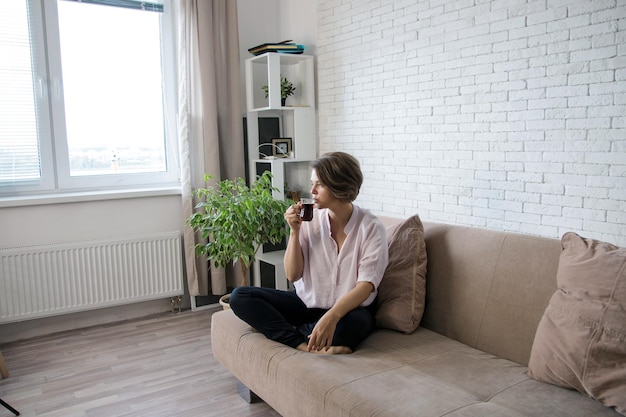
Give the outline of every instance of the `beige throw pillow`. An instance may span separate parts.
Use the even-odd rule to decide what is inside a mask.
[[[418,327],[424,311],[425,299],[425,286],[427,259],[423,226],[418,215],[414,215],[398,224],[392,225],[387,228],[389,255],[389,262],[382,281],[378,289],[376,322],[378,326],[407,333],[411,333]]]
[[[562,250],[557,275],[557,290],[553,295],[538,327],[532,348],[529,364],[529,375],[538,380],[580,391],[625,415],[626,411],[626,250],[607,243],[581,237],[574,233],[566,233],[562,239]]]

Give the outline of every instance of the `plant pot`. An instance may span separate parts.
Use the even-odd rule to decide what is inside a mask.
[[[229,300],[230,298],[230,294],[226,294],[222,296],[221,296],[219,300],[219,304],[223,307],[224,310],[230,310]]]
[[[284,107],[286,106],[286,98],[281,98],[281,106]]]

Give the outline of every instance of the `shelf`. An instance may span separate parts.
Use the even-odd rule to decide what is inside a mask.
[[[249,112],[259,112],[276,110],[285,111],[293,110],[298,109],[312,109],[312,106],[304,105],[291,105],[287,104],[287,105],[283,107],[283,106],[277,108],[273,108],[268,106],[264,107],[254,108],[248,109]]]
[[[280,56],[281,64],[286,65],[292,65],[301,63],[304,58],[302,57],[312,57],[305,54],[282,54],[274,52],[268,52],[249,58],[249,60],[258,63],[264,64],[268,63],[271,56]]]
[[[272,186],[276,189],[273,193],[275,199],[285,199],[285,185],[286,183],[291,191],[300,191],[305,197],[310,188],[310,160],[281,159],[269,160],[258,159],[251,162],[251,166],[256,170],[258,175],[264,170],[269,169],[272,173]]]
[[[247,111],[276,110],[286,110],[290,108],[297,108],[304,107],[315,108],[315,90],[313,73],[314,69],[314,56],[272,53],[261,55],[250,58],[245,61],[246,83],[246,93]],[[281,106],[280,81],[280,76],[285,76],[296,88],[294,95],[287,97],[287,106]],[[266,98],[262,87],[268,85],[268,97]]]
[[[259,253],[256,257],[257,260],[262,261],[275,266],[281,266],[282,268],[284,258],[285,250],[279,250],[277,251],[267,252],[263,253]]]
[[[288,158],[284,158],[268,159],[258,158],[260,159],[255,159],[251,160],[251,162],[258,163],[297,163],[304,162],[308,163],[311,162],[311,159],[306,159]]]
[[[316,130],[315,111],[311,108],[291,108],[289,111],[283,112],[280,117],[282,125],[280,137],[287,137],[292,139],[292,149],[295,159],[300,160],[312,160],[316,158],[317,147],[317,143],[315,135]],[[259,138],[258,120],[261,113],[252,111],[247,114],[247,122],[249,154],[250,158],[255,158],[255,151],[258,156]]]
[[[314,56],[305,55],[267,53],[245,60],[246,99],[247,117],[246,116],[249,177],[251,182],[265,171],[270,171],[272,175],[273,197],[284,201],[286,188],[292,191],[300,191],[304,197],[310,194],[310,162],[317,157],[317,147],[315,97]],[[258,253],[253,268],[255,286],[268,283],[266,272],[261,281],[261,264],[267,270],[268,266],[273,266],[275,288],[286,289],[290,287],[285,275],[283,263],[284,250]],[[262,147],[272,143],[273,138],[290,138],[293,158],[260,159],[260,150],[266,156],[274,153]],[[296,88],[295,93],[287,98],[286,105],[281,106],[280,76],[286,77]],[[268,86],[268,97],[265,96],[262,86]]]
[[[274,280],[274,288],[284,290],[290,289],[291,286],[286,277],[283,264],[284,250],[280,250],[278,251],[268,252],[257,255],[254,267],[255,269],[255,276],[259,278],[255,285],[261,286],[261,281],[260,276],[261,272],[260,263],[263,262],[273,266],[275,271]]]

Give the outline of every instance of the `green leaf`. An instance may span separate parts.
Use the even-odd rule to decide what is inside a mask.
[[[260,246],[268,242],[276,244],[288,235],[288,229],[284,221],[284,213],[291,203],[274,199],[272,193],[277,190],[272,187],[272,174],[266,171],[247,188],[244,178],[222,180],[213,186],[207,185],[215,180],[211,175],[205,175],[206,187],[194,190],[194,194],[199,201],[196,206],[196,211],[185,222],[194,230],[201,233],[202,237],[209,240],[205,243],[199,243],[196,247],[196,256],[207,256],[216,266],[224,266],[231,262],[242,262],[244,272],[250,267]]]

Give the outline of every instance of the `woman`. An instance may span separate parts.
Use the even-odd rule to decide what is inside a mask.
[[[303,351],[333,354],[351,353],[371,332],[375,326],[373,302],[388,261],[386,233],[383,225],[373,214],[353,204],[362,185],[363,177],[358,161],[350,155],[342,152],[327,153],[312,163],[311,191],[316,207],[312,222],[303,222],[300,216],[302,203],[293,204],[284,215],[291,230],[284,258],[284,265],[287,278],[294,283],[295,292],[253,287],[241,287],[233,290],[229,305],[239,317],[269,338]]]

